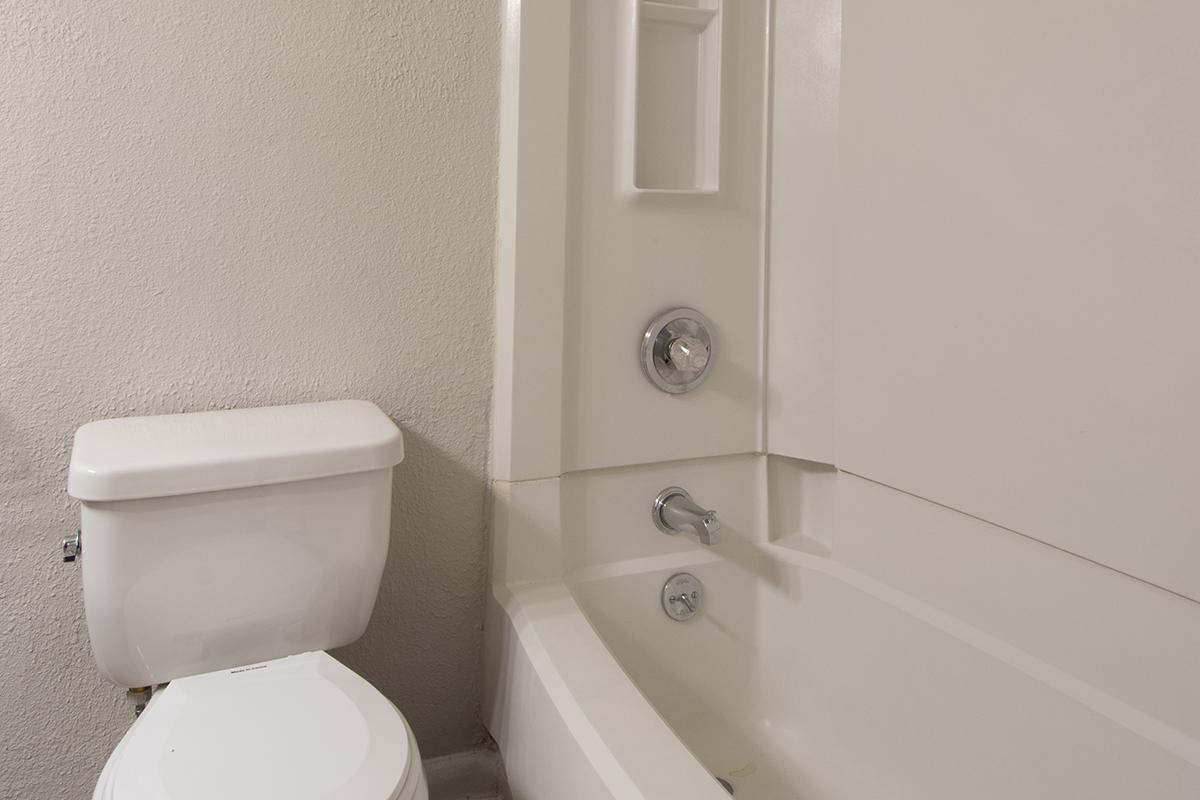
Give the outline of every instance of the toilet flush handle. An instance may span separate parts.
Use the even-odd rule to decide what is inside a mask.
[[[64,537],[62,541],[62,560],[65,562],[74,562],[82,555],[82,537],[81,530],[77,530],[74,535],[70,536]]]

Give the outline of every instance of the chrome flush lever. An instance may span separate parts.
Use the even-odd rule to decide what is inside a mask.
[[[704,509],[694,502],[687,491],[679,487],[668,487],[661,492],[655,500],[652,511],[652,517],[657,527],[665,533],[672,535],[685,532],[694,534],[702,545],[710,546],[720,543],[720,524],[716,511]]]
[[[77,530],[75,534],[64,538],[61,543],[62,551],[62,560],[65,562],[74,562],[82,555],[82,537],[81,530]]]

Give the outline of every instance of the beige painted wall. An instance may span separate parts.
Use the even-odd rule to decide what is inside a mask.
[[[352,397],[374,399],[406,429],[409,456],[398,471],[392,546],[379,604],[366,637],[339,655],[394,699],[412,721],[427,756],[467,748],[477,739],[478,652],[482,594],[496,157],[499,8],[485,2],[285,3],[16,0],[0,5],[0,646],[0,797],[84,798],[104,760],[132,718],[119,691],[97,680],[88,648],[77,567],[58,563],[58,539],[76,526],[77,510],[64,491],[72,430],[98,417]]]

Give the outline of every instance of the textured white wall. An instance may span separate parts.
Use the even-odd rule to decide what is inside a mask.
[[[0,5],[0,646],[0,797],[82,798],[131,717],[118,691],[95,678],[83,621],[78,569],[57,562],[57,540],[76,524],[76,509],[64,492],[71,433],[79,424],[101,417],[349,397],[374,399],[406,429],[408,458],[398,471],[392,550],[375,616],[365,639],[339,654],[400,705],[430,756],[468,747],[478,735],[477,694],[489,387],[499,8],[482,2],[189,3],[76,0],[15,0]]]

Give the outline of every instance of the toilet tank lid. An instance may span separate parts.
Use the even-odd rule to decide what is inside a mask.
[[[68,493],[82,501],[108,501],[159,497],[290,482],[392,467],[404,458],[402,431],[374,404],[358,399],[306,404],[100,420],[86,424],[76,431],[68,478]]]

